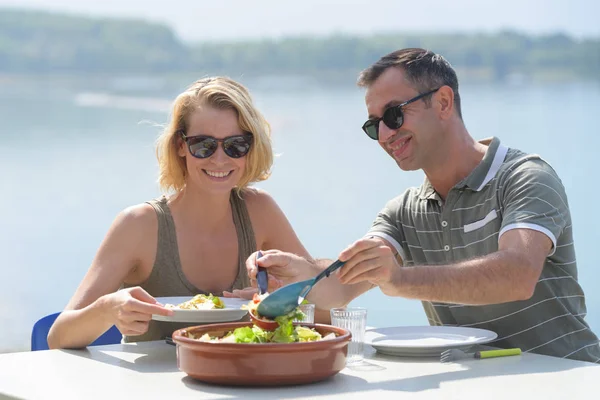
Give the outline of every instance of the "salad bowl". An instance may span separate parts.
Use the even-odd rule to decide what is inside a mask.
[[[235,322],[196,326],[179,329],[173,333],[172,338],[176,346],[178,368],[191,377],[207,383],[238,386],[274,386],[311,383],[326,379],[336,374],[345,367],[348,345],[352,336],[348,330],[328,325],[301,323],[293,323],[294,327],[302,326],[317,332],[322,339],[314,341],[283,343],[236,343],[229,340],[207,341],[199,340],[203,337],[222,338],[239,328],[253,328],[252,322]]]

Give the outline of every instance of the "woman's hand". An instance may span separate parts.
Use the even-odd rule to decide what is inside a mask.
[[[258,292],[257,288],[256,275],[259,266],[266,268],[268,275],[268,292],[272,292],[285,285],[312,277],[319,272],[316,267],[304,258],[291,253],[284,252],[276,250],[261,251],[262,256],[257,259],[258,251],[249,256],[246,262],[246,266],[249,278],[252,286],[242,289],[236,289],[231,292],[224,291],[222,296],[226,297],[241,298],[251,300],[254,294]]]
[[[233,292],[223,291],[223,297],[228,298],[239,298],[248,300],[252,300],[254,295],[254,294],[258,293],[258,289],[254,287],[246,287],[248,288],[240,289],[235,289],[231,291]]]
[[[258,266],[266,268],[268,275],[268,287],[269,293],[284,285],[311,278],[318,274],[320,270],[317,266],[306,259],[295,254],[276,250],[267,250],[262,252],[262,256],[256,259],[256,253],[252,254],[246,261],[246,266],[252,286],[256,288],[256,275],[258,270]]]
[[[173,310],[166,308],[139,286],[122,290],[103,296],[103,302],[109,317],[123,335],[135,336],[143,334],[148,331],[149,322],[154,314],[165,316],[169,316],[173,315]]]

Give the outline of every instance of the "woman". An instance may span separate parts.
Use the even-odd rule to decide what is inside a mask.
[[[158,140],[157,151],[160,173],[159,184],[170,195],[125,209],[116,217],[78,289],[48,333],[49,348],[77,348],[87,346],[113,325],[117,326],[127,341],[158,340],[170,335],[178,326],[172,323],[151,320],[152,314],[171,315],[172,311],[157,302],[155,296],[193,296],[200,293],[220,295],[250,287],[245,265],[246,258],[258,249],[278,248],[307,257],[307,253],[281,210],[269,195],[248,185],[268,178],[273,160],[269,125],[253,104],[247,89],[239,83],[223,77],[200,79],[176,98],[172,111],[172,119]]]

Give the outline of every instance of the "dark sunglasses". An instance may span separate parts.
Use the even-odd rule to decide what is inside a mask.
[[[230,136],[223,139],[218,139],[208,136],[204,136],[200,135],[196,136],[186,136],[184,132],[180,131],[181,137],[187,143],[190,154],[197,158],[208,158],[216,152],[220,141],[222,144],[223,150],[228,157],[235,158],[240,158],[245,156],[250,150],[253,139],[252,134],[246,133],[242,135]]]
[[[436,92],[439,88],[427,92],[419,95],[401,104],[389,107],[385,110],[381,118],[367,120],[362,127],[363,131],[372,139],[377,140],[379,139],[379,127],[381,120],[390,129],[394,130],[398,129],[403,125],[404,119],[404,115],[402,109],[405,106],[419,100],[424,97]]]

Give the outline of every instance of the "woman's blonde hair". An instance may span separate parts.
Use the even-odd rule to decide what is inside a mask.
[[[265,180],[270,176],[270,172],[273,162],[273,155],[270,125],[255,107],[248,91],[243,85],[226,77],[211,77],[198,80],[176,98],[172,106],[171,121],[158,138],[156,151],[159,165],[159,184],[164,191],[172,190],[179,193],[185,186],[186,167],[185,158],[178,155],[178,148],[181,142],[180,132],[187,133],[189,116],[201,106],[206,105],[219,109],[231,109],[237,112],[239,129],[253,134],[253,142],[247,157],[245,171],[235,189],[239,192],[251,183]]]

